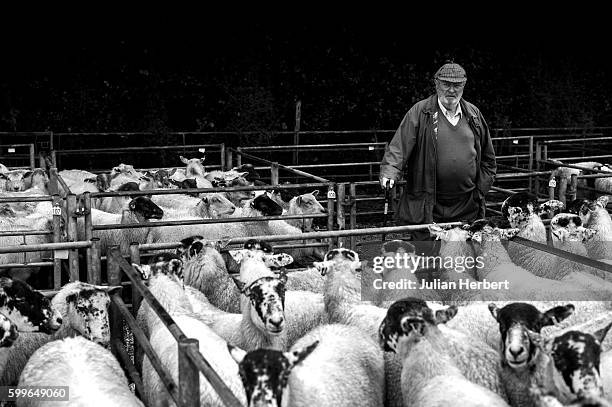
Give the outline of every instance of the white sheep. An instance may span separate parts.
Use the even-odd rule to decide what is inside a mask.
[[[205,157],[199,158],[188,159],[180,155],[180,161],[186,164],[185,173],[185,178],[194,178],[196,181],[197,188],[212,188],[213,186],[210,180],[206,178],[207,173],[206,172],[203,164]]]
[[[561,165],[553,170],[551,176],[559,179],[558,192],[559,199],[564,203],[567,190],[567,185],[570,181],[573,174],[577,176],[583,175],[584,171],[580,169],[576,168],[562,167],[563,163],[558,160],[550,160]],[[601,169],[602,164],[598,162],[579,162],[577,163],[571,163],[571,165],[587,169]],[[577,179],[577,186],[587,186],[588,181],[585,179]],[[580,188],[576,195],[582,195]],[[588,174],[593,173],[589,171]]]
[[[230,353],[239,366],[249,405],[332,406],[362,406],[375,407],[383,405],[385,388],[383,355],[376,343],[362,331],[355,327],[337,324],[319,326],[304,336],[287,353],[269,349],[260,349],[248,352],[228,344]]]
[[[23,370],[19,382],[19,387],[38,386],[68,386],[67,393],[67,401],[56,402],[66,406],[90,406],[97,405],[132,406],[145,406],[131,391],[128,385],[128,381],[120,365],[111,352],[96,344],[81,337],[75,337],[51,342],[38,349],[32,356]],[[22,397],[17,399],[16,405],[22,407],[49,405],[49,401],[42,401],[35,398]]]
[[[24,176],[29,170],[11,170],[4,173],[0,173],[0,179],[5,180],[0,185],[3,186],[3,190],[11,192],[22,191],[26,189],[23,178]]]
[[[579,215],[584,226],[597,231],[591,240],[585,243],[589,257],[593,259],[601,259],[612,260],[612,246],[610,242],[612,242],[612,219],[606,208],[610,196],[604,195],[593,201],[583,199],[579,199],[569,203],[566,211]]]
[[[99,202],[96,209],[109,213],[121,214],[123,209],[124,209],[132,198],[133,197],[124,195],[122,196],[117,196],[98,198]],[[117,185],[111,186],[108,191],[114,192],[137,191],[141,191],[137,182],[130,181]]]
[[[169,262],[176,265],[165,267],[166,272],[158,272],[151,275],[149,282],[149,290],[173,319],[187,337],[198,339],[200,352],[240,401],[244,404],[246,397],[239,377],[237,368],[227,351],[227,343],[203,322],[202,316],[195,314],[176,269],[178,262]],[[176,341],[169,331],[144,301],[138,313],[139,325],[144,323],[150,337],[151,346],[160,359],[164,369],[169,372],[174,381],[178,383],[178,353]],[[175,405],[165,390],[159,377],[152,367],[149,359],[145,357],[142,367],[143,386],[145,390],[144,399],[148,406],[162,406]],[[200,374],[200,404],[207,406],[223,406],[218,396],[206,379]]]
[[[463,373],[461,368],[454,360],[457,356],[453,344],[437,325],[452,319],[457,309],[453,306],[434,313],[424,301],[409,297],[392,304],[380,328],[380,344],[387,350],[391,350],[399,354],[402,361],[401,390],[405,406],[424,407],[447,405],[476,406],[508,406],[505,400],[499,395],[487,388],[477,384]],[[476,364],[480,356],[473,350],[472,355],[473,369],[477,369]]]
[[[110,301],[109,295],[117,288],[97,286],[77,281],[65,285],[52,299],[51,305],[60,317],[59,320],[61,324],[51,335],[39,333],[27,333],[21,334],[12,347],[7,349],[8,353],[0,382],[4,385],[15,385],[23,368],[32,354],[45,343],[55,340],[79,335],[108,348],[110,341],[110,334],[108,308]]]
[[[4,165],[0,163],[0,173],[5,173],[9,172],[9,169]]]
[[[612,194],[612,178],[608,177],[607,178],[603,177],[604,178],[596,178],[594,183],[594,187],[599,190],[602,191]],[[608,165],[604,165],[598,169],[602,171],[612,173],[612,166]]]
[[[206,193],[200,195],[198,198],[188,197],[183,198],[182,202],[179,206],[171,207],[160,205],[164,211],[164,216],[161,220],[180,220],[181,218],[196,217],[207,219],[216,219],[232,215],[237,208],[223,193]],[[157,200],[153,199],[154,203]]]
[[[131,200],[124,209],[121,214],[112,214],[91,208],[92,225],[111,224],[135,224],[148,225],[150,219],[161,219],[163,215],[163,211],[148,198],[141,196]],[[148,243],[152,242],[154,237],[152,228],[147,226],[137,228],[127,229],[101,230],[93,232],[93,237],[100,238],[100,249],[102,254],[106,253],[107,248],[112,245],[119,245],[122,253],[128,253],[130,243],[135,242],[144,243]],[[85,240],[85,231],[83,218],[78,218],[77,236],[79,240]]]

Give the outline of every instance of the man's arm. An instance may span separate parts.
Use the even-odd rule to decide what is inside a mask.
[[[401,179],[405,165],[409,157],[416,142],[416,129],[415,124],[416,120],[413,121],[414,107],[405,116],[391,141],[386,147],[384,156],[381,162],[380,171],[380,179],[388,179],[396,181]]]
[[[479,189],[483,195],[487,194],[495,179],[496,173],[496,162],[495,153],[492,142],[489,128],[482,114],[480,114],[480,119],[484,130],[482,139],[481,150],[481,161],[480,165],[483,176],[479,181]]]

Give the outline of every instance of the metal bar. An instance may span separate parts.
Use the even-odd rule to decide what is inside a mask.
[[[178,387],[170,375],[165,371],[159,358],[155,352],[146,336],[120,297],[114,295],[110,298],[114,303],[118,305],[118,309],[121,314],[130,328],[134,336],[134,343],[138,342],[140,346],[150,361],[152,366],[159,376],[166,389],[174,401],[178,403]]]
[[[122,320],[119,316],[120,312],[117,308],[116,301],[112,301],[109,310],[111,341],[117,341],[121,342],[122,336]],[[116,262],[116,258],[112,257],[109,258],[107,253],[107,263],[108,283],[112,286],[118,286],[121,282],[121,273],[120,268]],[[108,253],[112,250],[119,246],[109,246]],[[120,293],[112,295],[115,297],[121,298],[121,289]]]
[[[36,230],[16,230],[18,231],[12,230],[14,231],[0,232],[0,237],[9,236],[20,236],[24,235],[31,236],[36,236],[53,235],[53,232]]]
[[[537,242],[532,241],[518,236],[515,236],[511,241],[542,251],[552,254],[577,263],[602,270],[608,273],[612,273],[612,265],[605,263],[583,256],[572,253]]]
[[[310,174],[281,164],[278,164],[280,168],[289,172],[309,178],[313,179],[320,182],[330,182],[327,179]],[[265,163],[270,166],[272,163],[271,161],[267,160],[236,150],[235,151],[240,160],[242,156],[251,160]]]
[[[290,167],[294,169],[301,168],[322,168],[349,167],[358,166],[379,165],[381,161],[369,161],[367,162],[362,162],[340,163],[336,163],[316,164],[312,164],[296,165]]]
[[[161,146],[140,146],[130,147],[110,148],[88,149],[75,149],[55,150],[55,152],[66,155],[68,154],[73,155],[97,153],[115,153],[119,152],[142,151],[153,151],[174,150],[202,148],[220,148],[221,144],[204,144],[200,145],[196,144],[197,145]]]
[[[26,245],[6,246],[0,247],[0,254],[11,253],[33,252],[42,251],[46,251],[85,248],[92,244],[91,242],[82,241],[78,242],[52,243]]]
[[[542,143],[549,144],[566,143],[570,142],[571,143],[575,142],[594,141],[605,140],[612,141],[612,136],[605,136],[601,137],[598,137],[580,138],[553,140],[548,140],[542,141]]]
[[[529,153],[528,170],[533,173],[533,164],[534,156],[533,158],[534,150],[534,142],[533,137],[529,137]],[[532,177],[529,177],[528,182],[529,182],[528,187],[528,191],[532,191],[533,180]]]
[[[232,168],[227,168],[225,160],[226,159],[225,148],[225,143],[221,143],[220,146],[220,164],[221,170],[229,170]]]
[[[338,228],[340,230],[345,230],[345,212],[344,208],[346,196],[346,183],[339,183],[337,186],[337,214],[336,216]],[[345,239],[341,239],[340,241],[344,247],[345,245]]]
[[[141,264],[141,261],[139,247],[139,242],[132,242],[129,248],[130,256],[130,260],[132,264]],[[138,292],[139,291],[132,286],[132,311],[135,316],[142,301],[142,295]]]
[[[0,269],[22,268],[41,267],[54,266],[54,262],[33,262],[29,263],[12,263],[0,264]]]
[[[603,158],[612,158],[612,155],[608,154],[609,155],[600,155],[586,156],[566,157],[558,157],[554,159],[561,161],[574,160],[589,160]]]
[[[137,397],[142,398],[144,395],[144,389],[140,375],[137,371],[125,349],[121,341],[113,340],[111,343],[124,369],[127,373],[128,377],[130,377],[135,386],[136,393]]]
[[[327,214],[328,218],[327,221],[327,231],[334,231],[334,199],[336,198],[335,189],[333,184],[329,184],[327,192]],[[335,237],[329,239],[328,244],[329,244],[328,249],[331,250],[334,245],[338,246],[338,241],[337,236],[333,236]]]
[[[87,281],[91,284],[97,285],[101,284],[101,244],[99,238],[91,238],[91,247],[89,251],[90,255],[88,259],[88,263],[87,272],[88,272]]]
[[[53,195],[53,202],[52,206],[53,216],[52,220],[53,224],[53,243],[61,243],[62,241],[61,219],[62,219],[61,213],[62,209],[60,203],[61,199],[59,195],[55,194],[57,195]],[[58,257],[57,259],[54,252],[53,269],[54,267],[53,276],[53,288],[59,290],[61,286],[61,273],[62,261]]]
[[[385,147],[387,143],[383,142],[375,142],[371,143],[345,143],[323,144],[311,144],[299,145],[298,148],[300,149],[316,151],[319,149],[328,148],[343,148],[343,149],[351,147],[370,147],[374,146]],[[294,150],[296,146],[282,145],[278,145],[274,146],[252,146],[240,147],[240,151],[261,151],[265,152],[283,150]]]
[[[270,168],[271,172],[271,185],[275,185],[274,186],[279,184],[279,164],[275,162],[276,163],[272,163]]]
[[[286,184],[274,186],[270,185],[245,186],[235,187],[196,188],[180,193],[178,189],[159,189],[143,191],[130,191],[95,193],[91,193],[92,198],[124,196],[166,195],[184,195],[188,193],[205,193],[226,192],[247,191],[270,190],[275,190],[282,189],[286,190],[303,188],[320,187],[326,187],[330,182],[326,180],[324,182],[295,184]],[[43,199],[47,201],[51,199]]]
[[[226,164],[228,168],[229,169],[233,168],[233,152],[231,148],[227,148],[229,149],[226,149]]]
[[[355,199],[356,197],[356,187],[355,183],[349,183],[349,196],[350,212],[350,216],[349,221],[351,230],[355,230],[357,227],[357,203]],[[354,235],[351,235],[349,241],[350,239],[350,246],[351,250],[355,250],[356,246],[356,239]]]
[[[44,202],[53,201],[52,195],[44,196],[35,196],[21,195],[19,196],[12,196],[0,197],[0,203],[12,203],[33,202]],[[322,185],[327,185],[326,183]]]
[[[298,219],[321,218],[328,217],[328,214],[303,214],[301,215],[280,215],[274,216],[227,218],[192,220],[162,221],[149,222],[133,224],[105,224],[95,225],[92,227],[94,231],[101,230],[127,229],[149,227],[158,227],[184,225],[208,224],[223,223],[248,222],[277,220]]]
[[[179,389],[179,398],[181,407],[200,407],[200,386],[199,373],[195,364],[189,356],[189,352],[199,352],[199,341],[196,339],[185,339],[178,343],[178,367]]]

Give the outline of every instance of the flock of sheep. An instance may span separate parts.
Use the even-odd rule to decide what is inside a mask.
[[[208,193],[191,197],[180,191],[171,195],[102,198],[92,208],[93,224],[139,223],[141,228],[97,231],[103,245],[119,244],[126,254],[128,242],[182,242],[176,253],[156,253],[147,264],[133,264],[152,293],[188,337],[199,339],[199,350],[243,405],[258,406],[612,406],[612,338],[606,335],[612,325],[612,280],[600,270],[512,242],[514,235],[545,244],[548,236],[541,216],[549,213],[553,247],[608,263],[612,262],[612,220],[606,209],[608,197],[576,200],[565,205],[556,200],[541,203],[527,192],[512,195],[502,204],[503,217],[480,220],[466,226],[446,229],[431,225],[430,234],[441,241],[440,257],[482,256],[485,267],[469,269],[460,274],[442,268],[438,277],[446,282],[460,278],[495,281],[511,280],[510,290],[500,294],[485,290],[381,293],[366,292],[374,273],[353,249],[337,248],[324,253],[300,249],[278,254],[270,244],[252,239],[239,250],[226,250],[226,238],[297,233],[312,230],[312,222],[275,221],[150,227],[154,221],[292,214],[312,214],[324,212],[314,192],[283,200],[278,194]],[[138,351],[133,357],[143,379],[143,401],[135,397],[119,364],[110,351],[108,307],[113,288],[78,282],[67,283],[51,301],[12,274],[0,278],[0,385],[38,386],[70,386],[70,405],[164,406],[175,405],[148,358]],[[73,170],[60,172],[73,193],[199,187],[256,184],[256,173],[250,168],[205,173],[201,159],[184,160],[184,171],[141,174],[123,163],[104,176]],[[137,321],[168,374],[177,382],[179,358],[175,339],[145,301],[138,310]],[[0,223],[24,227],[24,223],[48,218],[51,207],[46,203],[2,205]],[[3,175],[5,195],[46,194],[46,173],[34,170],[20,177]],[[203,376],[199,377],[201,406],[223,406],[220,398]],[[413,245],[394,240],[382,246],[380,255],[390,257],[400,254],[416,256]],[[402,278],[418,280],[416,274],[398,267],[385,269],[381,277],[389,282]],[[300,260],[311,266],[303,271],[287,272],[285,267]],[[36,399],[21,399],[16,405],[39,405]],[[2,257],[2,263],[24,261]]]

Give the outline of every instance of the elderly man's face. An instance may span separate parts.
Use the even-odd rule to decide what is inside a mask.
[[[463,93],[464,87],[466,82],[465,81],[458,83],[449,82],[442,80],[436,79],[436,88],[437,94],[443,106],[448,109],[454,110],[459,103]]]

